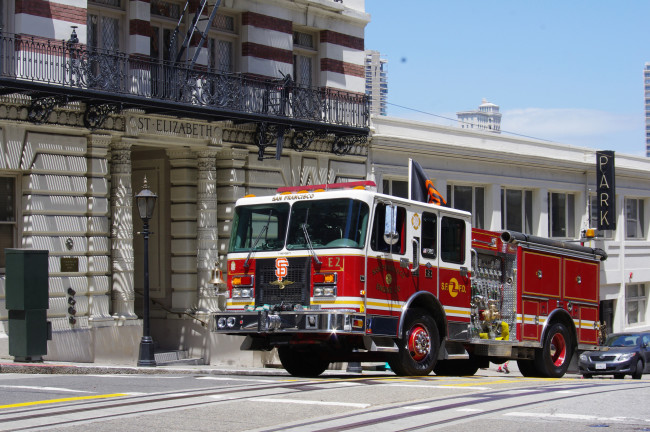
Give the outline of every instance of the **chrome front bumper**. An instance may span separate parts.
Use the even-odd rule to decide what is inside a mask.
[[[214,331],[218,333],[243,335],[252,334],[277,333],[301,333],[305,332],[322,333],[330,333],[334,332],[356,334],[365,334],[366,328],[365,315],[358,312],[337,310],[333,311],[322,310],[316,311],[280,311],[276,312],[265,310],[243,311],[221,312],[214,314]]]

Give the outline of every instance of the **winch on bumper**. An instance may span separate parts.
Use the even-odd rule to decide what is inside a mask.
[[[339,310],[333,311],[314,310],[304,311],[282,311],[256,310],[255,311],[223,312],[214,314],[215,332],[236,335],[242,335],[260,333],[277,333],[310,332],[318,333],[329,332],[337,332],[359,334],[365,334],[365,316],[359,312]]]

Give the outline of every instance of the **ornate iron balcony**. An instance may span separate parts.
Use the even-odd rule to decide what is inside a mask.
[[[0,92],[30,94],[33,100],[41,98],[63,98],[67,101],[80,100],[96,110],[99,105],[106,104],[185,117],[250,122],[283,128],[333,134],[338,137],[367,136],[369,127],[369,102],[367,95],[326,88],[315,88],[298,85],[288,77],[276,80],[262,80],[240,74],[210,72],[206,68],[196,67],[192,69],[152,58],[93,48],[77,43],[72,37],[69,42],[18,35],[2,34],[0,38]],[[92,127],[101,127],[91,121],[101,119],[101,115],[86,112]]]

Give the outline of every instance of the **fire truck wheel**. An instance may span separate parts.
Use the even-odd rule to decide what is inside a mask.
[[[398,341],[399,352],[388,359],[388,362],[392,370],[399,376],[424,376],[430,374],[434,367],[436,362],[440,345],[440,341],[437,327],[435,322],[425,311],[418,309],[414,309],[408,313],[405,322],[402,339]]]
[[[553,378],[560,378],[565,374],[568,368],[573,350],[573,342],[570,333],[562,323],[555,323],[550,328],[543,343],[542,349],[536,352],[535,361],[535,366],[538,372],[541,376]]]
[[[299,350],[292,347],[283,346],[278,348],[278,354],[282,365],[291,375],[299,377],[316,377],[323,373],[329,366],[329,361],[324,357],[323,353],[317,350]]]

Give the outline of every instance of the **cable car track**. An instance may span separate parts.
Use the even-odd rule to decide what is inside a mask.
[[[337,389],[336,384],[339,380],[329,378],[299,382],[282,381],[266,385],[258,383],[240,384],[183,391],[173,391],[121,397],[117,399],[105,399],[32,407],[28,409],[10,409],[0,410],[0,430],[29,430],[73,425],[82,422],[93,422],[110,420],[128,416],[152,414],[157,412],[193,408],[245,400],[255,402],[256,398],[282,397],[291,394],[327,390],[317,385],[333,384],[332,389]],[[418,416],[424,416],[496,401],[502,401],[499,408],[470,413],[464,413],[449,418],[426,423],[420,423],[415,427],[407,427],[398,430],[411,431],[433,427],[503,411],[505,406],[510,410],[537,404],[589,395],[603,394],[635,388],[649,388],[650,384],[642,386],[624,383],[610,384],[606,388],[595,382],[574,384],[559,380],[541,384],[536,380],[534,385],[468,392],[457,395],[422,399],[402,403],[381,405],[329,417],[325,420],[315,419],[292,424],[277,425],[267,429],[258,429],[268,432],[299,428],[323,431],[336,431],[370,426]],[[547,399],[522,403],[512,402],[523,397],[556,392],[562,390],[589,389],[603,389],[581,394],[559,395]],[[370,377],[359,379],[344,379],[339,381],[358,383],[362,385],[391,385],[391,379],[384,377]],[[385,414],[389,411],[402,410],[414,407],[405,412]],[[430,379],[413,379],[417,382],[438,381]],[[440,404],[441,400],[446,403],[432,407],[423,407],[428,404]],[[115,414],[116,408],[126,411]],[[516,378],[507,381],[514,382],[521,380]],[[370,415],[371,419],[359,419]],[[79,418],[69,418],[80,414]],[[328,428],[334,422],[338,423]]]
[[[494,409],[474,411],[470,414],[462,414],[449,418],[426,423],[420,423],[416,426],[399,429],[391,428],[395,432],[402,432],[424,430],[454,422],[473,419],[477,416],[485,416],[525,407],[584,396],[589,396],[633,389],[650,388],[650,384],[644,385],[619,383],[615,384],[616,388],[609,386],[602,390],[588,393],[564,395],[522,403],[510,403],[511,400],[525,396],[520,393],[514,394],[499,394],[499,390],[482,391],[477,393],[459,395],[443,398],[447,401],[472,398],[472,402],[465,400],[458,402],[415,410],[410,410],[398,414],[380,415],[388,410],[396,410],[439,402],[442,398],[434,398],[375,408],[360,412],[358,411],[326,419],[317,419],[300,423],[286,424],[276,427],[255,430],[262,432],[272,432],[298,430],[309,430],[313,432],[335,432],[360,428],[366,428],[413,417],[470,407],[476,405],[498,400],[502,400],[502,405]],[[556,392],[558,391],[554,386],[546,385],[528,387],[518,387],[516,391],[532,390],[524,395],[531,396]],[[590,389],[598,387],[603,388],[602,384],[589,383],[574,385],[572,389]],[[354,421],[352,419],[374,413],[378,414],[373,419]],[[318,428],[325,423],[336,423],[336,426]],[[345,420],[352,420],[348,424]]]

